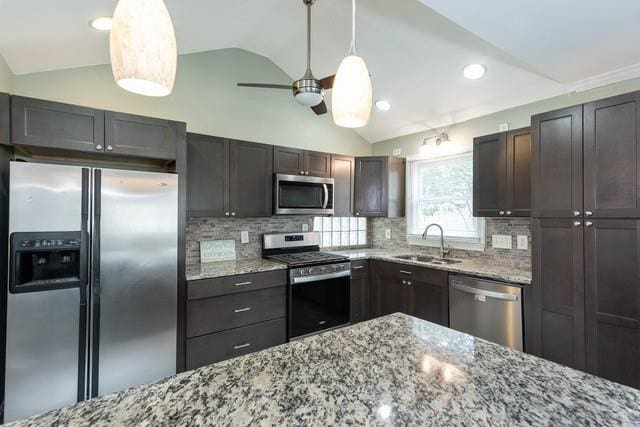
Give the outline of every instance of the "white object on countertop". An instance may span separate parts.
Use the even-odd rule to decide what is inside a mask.
[[[205,263],[219,261],[227,261],[236,259],[235,240],[213,240],[209,241],[200,241],[200,262]]]

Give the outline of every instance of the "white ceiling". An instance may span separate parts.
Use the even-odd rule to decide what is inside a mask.
[[[631,66],[624,76],[636,73],[634,65],[640,63],[640,26],[636,22],[640,16],[640,3],[634,0],[616,0],[615,5],[599,0],[539,0],[535,1],[473,0],[359,0],[358,20],[358,48],[368,65],[373,79],[376,99],[385,98],[391,102],[392,110],[385,113],[375,112],[368,126],[357,130],[365,139],[374,142],[464,120],[570,91],[591,77]],[[305,11],[301,0],[165,0],[174,21],[180,54],[230,47],[238,47],[266,56],[293,78],[299,78],[304,71]],[[108,36],[91,30],[87,23],[92,17],[112,14],[117,0],[0,0],[0,51],[15,74],[108,63]],[[317,77],[333,74],[348,49],[350,33],[350,0],[318,0],[313,10],[313,52],[312,67]],[[479,81],[464,80],[461,71],[463,66],[474,61],[486,65],[489,73]],[[283,102],[294,102],[284,91]]]

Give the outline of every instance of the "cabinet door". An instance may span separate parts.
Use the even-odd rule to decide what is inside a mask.
[[[305,151],[304,153],[305,175],[320,177],[325,177],[327,178],[331,176],[331,154],[327,153],[311,151]]]
[[[128,114],[113,112],[105,112],[105,151],[114,154],[140,157],[164,159],[176,159],[177,123],[172,121]]]
[[[305,168],[304,151],[299,149],[279,146],[275,146],[273,150],[274,154],[273,168],[275,173],[280,174],[304,174]]]
[[[267,217],[272,215],[273,159],[273,146],[264,144],[242,141],[230,141],[230,164],[229,168],[230,178],[229,195],[231,216],[242,217]]]
[[[229,212],[228,189],[229,174],[228,170],[229,160],[229,142],[223,138],[189,133],[187,137],[187,208],[189,217],[222,217]]]
[[[474,138],[473,145],[473,160],[474,164],[473,171],[473,215],[479,217],[494,217],[506,215],[506,178],[506,165],[507,161],[506,144],[506,133],[497,134]]]
[[[369,319],[369,261],[363,260],[365,261],[353,261],[351,265],[350,302],[350,322],[353,324]]]
[[[102,152],[104,148],[104,112],[100,110],[60,103],[16,96],[11,96],[11,140],[13,144],[63,149],[88,152]]]
[[[0,93],[0,144],[10,144],[10,96],[4,93]]]
[[[386,157],[358,157],[356,161],[355,192],[355,210],[357,216],[376,217],[382,217],[387,216],[388,208],[388,166]]]
[[[532,118],[532,201],[533,217],[571,217],[581,215],[583,207],[582,157],[582,106],[576,106],[534,116]]]
[[[402,268],[395,264],[379,261],[371,262],[371,282],[370,307],[371,317],[373,318],[399,312],[407,313],[406,286],[402,281],[406,281],[411,274],[405,275],[408,277],[403,277],[398,271]]]
[[[636,388],[640,388],[640,275],[639,271],[640,243],[640,220],[602,220],[596,219],[585,227],[586,299],[586,336],[587,350],[586,354],[587,372]]]
[[[530,128],[509,131],[506,136],[506,152],[507,156],[506,171],[506,216],[512,216],[523,217],[530,216],[531,210],[531,133]]]
[[[331,177],[334,178],[334,212],[335,216],[353,216],[353,211],[354,188],[355,174],[355,160],[353,157],[337,155],[331,155]]]
[[[640,217],[640,136],[638,132],[638,123],[640,91],[590,103],[584,105],[584,212],[591,212],[594,217]]]
[[[533,221],[533,293],[529,308],[525,317],[525,335],[528,339],[527,346],[529,352],[550,360],[581,370],[585,370],[584,287],[583,232],[582,221],[571,219],[538,219]]]
[[[407,279],[408,303],[408,313],[416,317],[445,326],[449,326],[448,297],[448,274],[444,271],[425,268],[416,268],[411,278]]]

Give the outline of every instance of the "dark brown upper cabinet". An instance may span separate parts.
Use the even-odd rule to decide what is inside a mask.
[[[379,156],[375,157],[356,157],[355,184],[355,215],[369,217],[403,217],[405,213],[405,160],[397,157]]]
[[[331,154],[331,177],[335,180],[334,191],[334,216],[353,216],[354,193],[355,171],[355,157]]]
[[[582,138],[583,110],[581,105],[532,116],[532,184],[532,214],[536,217],[553,217],[564,218],[581,216],[583,208],[583,149]]]
[[[218,137],[188,133],[187,138],[187,214],[191,217],[223,217],[229,210],[229,194],[227,190],[229,186],[229,144],[226,139]]]
[[[230,140],[229,191],[230,215],[238,217],[267,217],[272,215],[273,159],[273,146],[245,141]]]
[[[584,265],[583,254],[583,223],[580,219],[565,218],[563,219],[534,219],[533,224],[533,253],[532,257],[533,269],[532,298],[526,303],[530,306],[524,323],[527,352],[581,370],[585,369]]]
[[[268,145],[189,133],[187,137],[187,214],[191,217],[267,217],[272,215],[272,201],[273,147]]]
[[[105,116],[105,131],[104,152],[128,156],[164,159],[176,159],[176,142],[179,123],[172,121],[129,114],[106,111]]]
[[[4,93],[0,93],[0,144],[10,144],[10,96]]]
[[[11,96],[11,144],[89,152],[104,152],[104,112],[100,110],[55,102],[17,96]]]
[[[631,220],[609,219],[593,219],[585,222],[584,233],[585,239],[586,341],[586,370],[601,377],[640,389],[640,221],[636,219]]]
[[[297,149],[295,148],[276,146],[274,149],[274,172],[281,174],[296,174],[320,177],[330,177],[331,173],[331,155],[327,153]]]
[[[531,204],[531,183],[530,172],[531,150],[531,135],[529,127],[517,130],[474,138],[473,197],[473,209],[475,217],[515,217],[530,216]]]
[[[589,103],[584,105],[584,215],[598,218],[617,217],[625,217],[629,218],[640,217],[640,138],[638,126],[640,91]]]

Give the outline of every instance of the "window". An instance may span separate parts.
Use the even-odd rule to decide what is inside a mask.
[[[443,227],[446,243],[457,248],[477,250],[484,250],[484,219],[472,217],[473,186],[473,164],[472,153],[466,153],[461,155],[427,160],[422,159],[410,160],[408,166],[407,234],[410,243],[432,246],[439,246],[439,228],[433,227],[429,230],[427,242],[423,241],[421,237],[427,225],[435,222]]]
[[[320,232],[322,237],[321,247],[338,247],[361,246],[367,244],[367,225],[366,218],[346,217],[314,217],[314,231]]]

